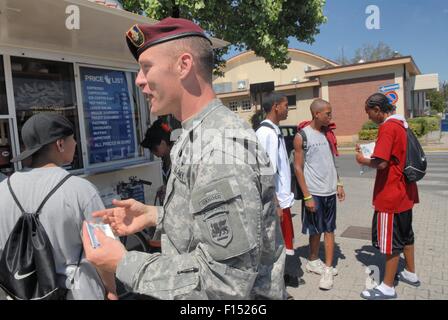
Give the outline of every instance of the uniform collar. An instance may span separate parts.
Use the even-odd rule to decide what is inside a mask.
[[[182,128],[185,130],[191,130],[195,125],[196,124],[202,122],[203,119],[207,117],[209,113],[210,113],[214,110],[219,106],[223,104],[222,103],[219,99],[214,99],[209,102],[205,108],[199,112],[183,122],[182,123]]]

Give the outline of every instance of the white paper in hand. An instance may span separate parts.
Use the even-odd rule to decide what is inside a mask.
[[[360,145],[361,151],[364,157],[370,159],[375,147],[375,142],[373,142],[366,144],[362,144]]]
[[[375,142],[373,142],[366,144],[362,144],[360,145],[361,151],[364,157],[370,159],[373,153],[375,146]],[[372,168],[365,166],[361,166],[360,174],[362,175],[363,174],[367,171],[368,171]]]
[[[93,248],[96,248],[100,246],[100,244],[94,233],[94,229],[97,228],[101,229],[105,235],[113,239],[116,239],[111,228],[109,224],[103,224],[87,223],[87,229],[91,244]]]

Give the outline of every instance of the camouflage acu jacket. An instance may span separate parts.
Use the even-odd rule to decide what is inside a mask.
[[[212,100],[201,112],[182,124],[183,130],[171,151],[172,172],[168,182],[164,206],[158,208],[159,219],[158,228],[161,233],[162,245],[162,254],[149,254],[138,252],[128,252],[118,266],[117,277],[135,292],[162,299],[284,299],[286,295],[283,278],[285,259],[285,251],[274,201],[275,190],[272,170],[265,152],[259,148],[255,133],[246,123],[222,104],[220,100]]]

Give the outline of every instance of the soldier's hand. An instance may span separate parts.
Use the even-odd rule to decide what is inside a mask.
[[[115,273],[118,265],[121,260],[124,256],[126,252],[126,250],[122,243],[119,241],[106,236],[99,228],[95,228],[94,231],[96,237],[101,246],[94,248],[91,245],[90,238],[88,234],[87,227],[87,222],[84,222],[83,225],[82,240],[86,259],[90,262],[97,268],[104,271],[109,272]]]
[[[316,212],[316,208],[315,203],[313,199],[311,199],[306,201],[305,202],[305,206],[308,211],[313,213]]]
[[[148,206],[133,199],[119,201],[114,199],[113,204],[117,207],[98,211],[92,213],[92,217],[101,217],[104,223],[110,224],[115,234],[119,236],[123,236],[133,234],[142,230],[147,227],[155,225],[157,220],[157,210],[153,207]]]

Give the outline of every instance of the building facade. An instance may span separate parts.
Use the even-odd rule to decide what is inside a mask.
[[[333,107],[333,119],[337,125],[336,133],[340,142],[352,142],[357,140],[357,134],[367,119],[364,109],[364,102],[369,95],[376,92],[383,92],[391,98],[397,107],[397,113],[410,117],[422,115],[428,112],[429,105],[426,99],[426,91],[433,89],[438,89],[438,74],[422,75],[411,56],[399,57],[379,61],[340,66],[335,62],[312,53],[294,49],[289,49],[289,55],[291,62],[286,70],[273,70],[262,58],[257,56],[251,51],[240,54],[228,60],[223,77],[214,79],[214,86],[218,95],[229,108],[248,121],[260,104],[263,94],[250,90],[260,83],[272,83],[275,90],[287,95],[290,108],[288,119],[284,121],[281,125],[295,125],[301,121],[310,119],[309,106],[314,99],[319,97],[329,101]]]

